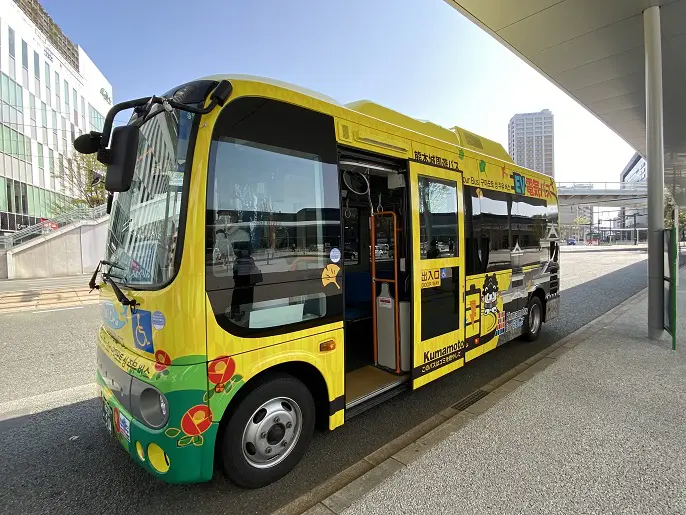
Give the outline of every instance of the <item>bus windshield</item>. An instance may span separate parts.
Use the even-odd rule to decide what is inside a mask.
[[[161,105],[155,105],[140,128],[140,136],[132,185],[128,191],[117,194],[113,203],[107,240],[107,260],[115,264],[110,275],[117,281],[125,285],[152,287],[166,285],[176,274],[175,258],[183,200],[182,193],[190,165],[186,165],[188,146],[194,114],[177,110],[166,111]],[[140,123],[135,114],[131,123]]]

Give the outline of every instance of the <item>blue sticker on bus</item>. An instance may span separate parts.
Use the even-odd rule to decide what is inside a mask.
[[[166,324],[166,320],[163,313],[159,311],[155,311],[152,315],[152,325],[155,329],[159,330],[163,329]]]
[[[116,330],[121,328],[126,324],[127,308],[126,306],[122,306],[118,309],[111,301],[104,301],[101,305],[101,317],[104,323],[106,324],[111,328]]]
[[[447,277],[447,273],[446,268],[441,268],[441,279],[446,279]]]
[[[150,311],[141,310],[139,309],[132,316],[132,328],[134,345],[139,349],[150,354],[154,354],[154,350],[152,334],[152,330],[151,315]]]

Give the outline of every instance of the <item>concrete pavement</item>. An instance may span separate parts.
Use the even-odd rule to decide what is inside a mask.
[[[686,281],[682,281],[679,291],[680,313],[678,351],[672,352],[670,341],[650,342],[647,337],[647,303],[645,290],[508,373],[480,388],[474,402],[459,403],[441,413],[450,418],[422,437],[378,461],[376,466],[305,512],[311,514],[464,513],[686,513],[686,306]]]
[[[621,251],[632,251],[647,252],[647,243],[641,243],[637,245],[629,244],[617,244],[609,245],[605,244],[601,245],[587,245],[583,244],[571,245],[560,245],[561,252],[567,253],[568,252],[598,252]]]
[[[0,280],[0,314],[27,311],[35,311],[59,309],[64,309],[98,303],[98,291],[90,292],[88,285],[91,275],[80,275],[76,276],[36,279],[8,280]]]

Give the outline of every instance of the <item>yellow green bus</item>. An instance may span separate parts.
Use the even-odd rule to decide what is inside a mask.
[[[97,374],[105,426],[139,465],[166,483],[209,481],[218,465],[236,485],[256,489],[287,475],[305,453],[315,428],[334,430],[351,417],[407,389],[418,389],[515,337],[536,340],[543,325],[559,312],[557,192],[553,178],[516,166],[501,145],[458,127],[448,129],[404,115],[366,100],[343,105],[330,98],[283,82],[247,76],[217,76],[186,83],[162,95],[119,103],[107,114],[103,131],[81,135],[73,144],[80,153],[94,153],[107,168],[105,179],[110,217],[105,258],[93,275],[91,286],[100,289],[102,324],[97,341]],[[130,123],[113,128],[114,116],[132,108]]]

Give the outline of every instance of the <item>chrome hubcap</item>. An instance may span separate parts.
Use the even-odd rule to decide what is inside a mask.
[[[257,468],[268,468],[276,465],[285,459],[296,445],[302,429],[302,413],[298,404],[290,398],[278,397],[266,402],[256,410],[248,421],[244,430],[242,444],[244,456],[251,465]]]
[[[541,312],[539,304],[533,304],[530,311],[529,316],[529,325],[530,333],[533,334],[537,333],[541,323]]]

